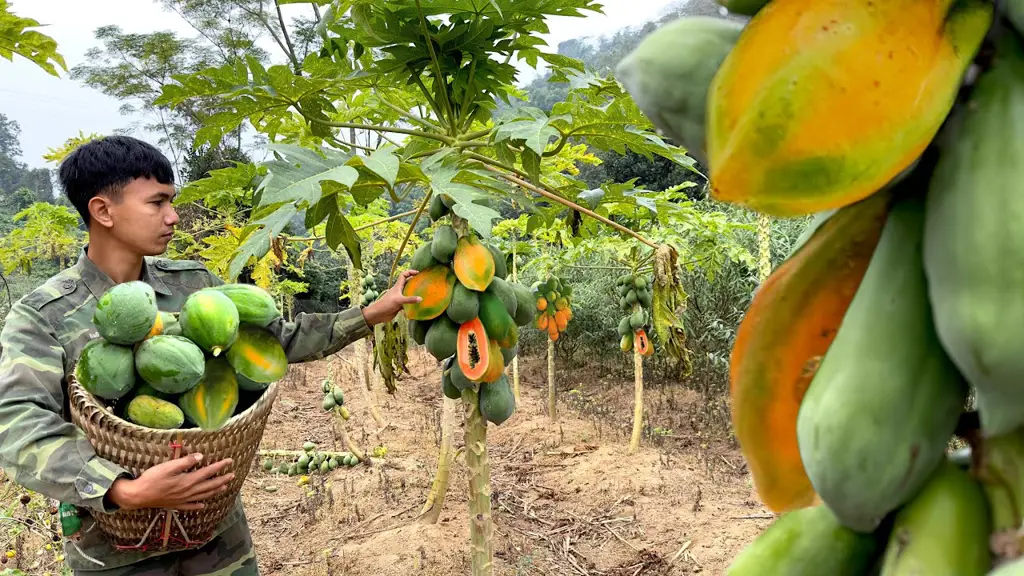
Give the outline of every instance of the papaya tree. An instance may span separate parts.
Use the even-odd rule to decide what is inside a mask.
[[[271,158],[257,167],[267,174],[258,180],[245,224],[230,235],[236,244],[226,266],[226,276],[232,279],[270,254],[282,252],[299,223],[307,230],[323,225],[323,240],[331,250],[344,250],[354,266],[362,270],[365,254],[350,216],[382,196],[398,206],[411,201],[416,206],[405,236],[395,253],[389,275],[392,282],[408,254],[409,242],[428,207],[443,201],[461,240],[487,242],[502,208],[512,202],[530,214],[527,225],[537,228],[563,221],[574,236],[594,237],[602,224],[657,251],[656,258],[674,270],[676,251],[671,245],[660,245],[606,216],[603,198],[594,196],[570,171],[554,172],[550,167],[571,164],[584,146],[624,153],[628,150],[650,157],[657,155],[689,168],[694,164],[684,151],[661,140],[616,80],[587,73],[578,61],[540,50],[548,17],[578,17],[601,8],[592,0],[397,0],[385,3],[363,0],[326,2],[317,28],[322,48],[306,56],[299,66],[265,66],[250,57],[181,77],[165,87],[157,104],[175,106],[200,98],[215,101],[219,112],[204,120],[195,145],[214,145],[245,122],[267,137]],[[471,557],[474,574],[492,574],[489,466],[486,445],[487,424],[479,408],[481,386],[478,381],[460,394],[466,415],[466,455],[470,471]],[[552,68],[555,82],[573,78],[576,86],[549,114],[516,100],[514,59],[535,67],[542,59]],[[653,292],[664,312],[653,317],[667,351],[683,356],[682,322],[672,316],[683,309],[678,275],[668,274]]]

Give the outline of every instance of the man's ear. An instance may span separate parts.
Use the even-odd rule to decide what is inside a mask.
[[[113,203],[111,199],[105,195],[98,194],[88,201],[88,209],[90,216],[90,222],[108,228],[113,227],[113,219],[112,208]]]

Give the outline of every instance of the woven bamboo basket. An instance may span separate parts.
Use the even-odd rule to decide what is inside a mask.
[[[99,456],[120,466],[137,477],[146,469],[174,458],[194,453],[203,453],[203,466],[229,457],[234,461],[223,473],[234,472],[235,476],[223,494],[205,501],[206,507],[200,511],[172,511],[160,509],[119,510],[112,514],[91,513],[100,529],[121,549],[164,550],[181,550],[199,547],[209,540],[214,529],[231,511],[257,452],[267,420],[278,392],[278,384],[272,383],[252,406],[231,418],[223,427],[215,431],[205,431],[198,428],[159,430],[142,427],[118,417],[104,407],[70,375],[68,387],[72,420],[87,436]]]

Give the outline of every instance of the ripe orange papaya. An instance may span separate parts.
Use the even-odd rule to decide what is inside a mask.
[[[542,296],[537,299],[537,309],[540,311],[544,311],[548,308],[548,304],[547,300],[543,297]]]
[[[795,249],[759,288],[738,329],[730,360],[731,415],[735,434],[750,468],[755,488],[764,504],[777,513],[811,505],[815,494],[802,464],[797,443],[796,420],[801,401],[821,359],[831,344],[866,271],[886,220],[892,196],[884,191],[838,211],[817,215],[799,239]]]
[[[431,320],[443,314],[451,302],[454,292],[456,277],[447,266],[438,264],[431,266],[408,279],[403,290],[403,296],[420,296],[423,300],[418,303],[405,304],[404,308],[407,318],[411,320]]]
[[[564,310],[558,310],[553,317],[555,321],[557,327],[559,331],[565,331],[567,324],[568,320],[567,316],[564,312]]]
[[[537,328],[541,330],[547,330],[549,322],[549,316],[541,314],[543,315],[538,316],[535,323]]]
[[[878,191],[912,165],[931,141],[951,109],[962,80],[993,20],[993,6],[984,0],[891,0],[772,0],[749,23],[716,74],[708,95],[707,132],[712,194],[718,200],[741,204],[763,213],[781,216],[805,214],[848,205]]]
[[[466,234],[458,240],[453,262],[453,267],[458,280],[469,289],[481,292],[485,291],[495,276],[495,263],[491,251],[472,234]]]
[[[557,341],[559,337],[559,332],[556,324],[553,320],[548,323],[548,332],[549,338],[553,341]]]
[[[462,324],[459,329],[458,334],[456,355],[460,372],[471,381],[478,381],[485,376],[491,364],[489,343],[483,323],[477,318]],[[497,352],[500,358],[500,347]]]

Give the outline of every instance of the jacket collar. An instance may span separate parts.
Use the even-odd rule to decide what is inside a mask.
[[[87,256],[88,244],[82,248],[77,262],[74,267],[78,272],[82,280],[94,296],[98,299],[108,290],[115,285],[108,275],[96,266]],[[150,285],[157,293],[167,296],[173,294],[160,277],[156,275],[153,258],[145,256],[142,271],[142,281]]]

